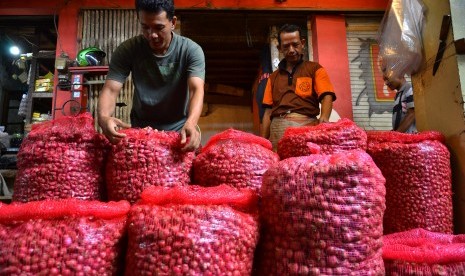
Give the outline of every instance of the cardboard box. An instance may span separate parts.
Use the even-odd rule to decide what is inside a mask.
[[[53,88],[53,82],[51,79],[43,78],[44,79],[39,79],[35,80],[35,87],[34,91],[37,92],[52,92]]]

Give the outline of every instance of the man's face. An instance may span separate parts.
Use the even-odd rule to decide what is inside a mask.
[[[385,83],[387,87],[388,87],[392,90],[398,90],[401,86],[402,83],[400,79],[393,74],[385,73],[383,75],[384,84]]]
[[[176,22],[176,16],[171,20],[169,20],[165,11],[157,13],[153,13],[144,11],[139,11],[139,19],[142,29],[143,34],[149,43],[150,46],[154,53],[162,55],[168,50],[172,37],[171,33],[175,26]]]
[[[287,62],[292,63],[297,63],[300,59],[300,57],[302,53],[305,41],[305,40],[300,38],[300,35],[298,31],[294,31],[296,32],[288,33],[282,32],[280,35],[281,43],[279,48],[280,50],[284,55]]]

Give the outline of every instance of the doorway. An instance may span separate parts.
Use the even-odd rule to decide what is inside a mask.
[[[1,68],[0,83],[0,125],[5,127],[5,132],[11,133],[24,133],[24,117],[18,113],[23,95],[28,94],[29,88],[30,58],[40,50],[46,50],[55,51],[57,38],[55,24],[53,16],[0,16],[0,41],[2,46],[0,50],[0,64]],[[53,60],[50,64],[44,63],[38,70],[43,72],[47,68],[54,68]],[[10,47],[17,46],[18,53],[10,53]]]

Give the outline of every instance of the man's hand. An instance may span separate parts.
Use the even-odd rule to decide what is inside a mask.
[[[201,141],[201,137],[200,128],[196,125],[190,125],[186,124],[181,130],[181,144],[182,144],[186,145],[182,148],[182,151],[195,151],[200,145]]]
[[[324,117],[320,117],[319,119],[319,123],[329,123],[329,118]]]
[[[405,116],[400,123],[397,129],[394,131],[403,132],[405,133],[415,121],[415,113],[414,108],[409,108]]]
[[[112,144],[117,144],[120,140],[126,136],[126,135],[117,131],[118,130],[122,128],[129,128],[132,126],[116,118],[112,117],[99,117],[98,123],[102,129],[103,133],[108,139]]]

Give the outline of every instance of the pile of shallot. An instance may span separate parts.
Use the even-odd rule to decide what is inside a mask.
[[[419,228],[406,231],[389,234],[383,237],[383,257],[386,271],[386,275],[400,276],[427,275],[465,275],[465,235],[458,235],[439,233],[429,231]]]
[[[287,128],[283,136],[278,143],[278,147],[277,151],[281,159],[285,159],[290,157],[305,156],[318,153],[327,154],[343,151],[360,149],[361,150],[366,150],[367,138],[365,131],[359,127],[352,121],[348,119],[341,119],[337,122],[333,123],[325,123],[314,126],[292,127]]]
[[[108,159],[106,167],[106,177],[107,191],[109,200],[127,200],[132,204],[136,202],[145,188],[152,186],[165,186],[169,187],[186,185],[191,182],[191,172],[194,153],[182,151],[181,136],[178,132],[172,131],[159,131],[149,127],[142,129],[131,128],[119,131],[127,135],[117,144],[112,146]]]
[[[264,175],[260,213],[263,229],[257,257],[256,267],[259,275],[384,275],[384,267],[381,253],[383,232],[382,219],[385,207],[385,179],[368,154],[362,151],[349,151],[328,155],[315,154],[309,156],[288,158],[271,167]]]
[[[86,113],[75,117],[62,117],[51,121],[33,125],[32,131],[28,134],[22,143],[19,151],[17,164],[18,170],[14,185],[13,201],[25,202],[38,200],[68,198],[76,198],[88,200],[100,200],[104,195],[104,177],[103,172],[105,159],[109,149],[109,142],[94,129],[94,122],[90,114]]]
[[[429,131],[416,134],[408,134],[391,131],[385,132],[371,130],[368,134],[368,152],[382,172],[386,179],[386,209],[384,217],[384,233],[386,234],[404,231],[416,228],[422,228],[433,232],[452,233],[453,229],[451,169],[450,162],[450,154],[447,148],[443,143],[444,137],[439,132]]]
[[[202,150],[196,157],[193,163],[194,173],[194,183],[198,183],[205,186],[215,186],[225,184],[238,188],[249,188],[259,193],[261,188],[263,175],[270,166],[279,161],[279,156],[272,151],[271,142],[265,139],[252,134],[232,129],[230,129],[213,136]]]
[[[105,203],[96,201],[86,201],[74,199],[62,199],[60,200],[48,200],[13,204],[0,206],[0,275],[116,275],[122,272],[123,248],[123,238],[126,232],[126,223],[130,205],[127,201]]]
[[[225,185],[208,188],[192,185],[172,188],[166,187],[149,187],[143,192],[141,201],[132,206],[129,216],[128,247],[126,258],[126,275],[250,275],[252,271],[253,257],[259,234],[258,223],[257,195],[249,190],[240,191],[232,187]]]

